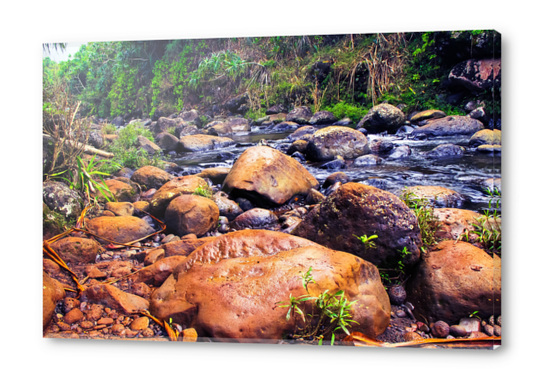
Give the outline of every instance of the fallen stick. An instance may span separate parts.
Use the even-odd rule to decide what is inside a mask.
[[[94,154],[107,158],[110,158],[114,157],[114,154],[101,150],[97,149],[92,146],[84,144],[81,143],[76,141],[70,140],[66,140],[65,142],[74,146],[78,148],[83,148],[85,153]]]

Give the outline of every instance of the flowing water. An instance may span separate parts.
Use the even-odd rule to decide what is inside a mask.
[[[356,167],[353,160],[347,160],[347,167],[333,171],[319,168],[323,162],[302,162],[303,166],[322,184],[331,173],[341,171],[347,174],[352,182],[358,182],[374,186],[398,195],[406,185],[441,186],[456,191],[464,197],[465,201],[462,208],[480,211],[486,208],[490,199],[485,191],[492,183],[491,179],[501,178],[501,161],[499,155],[481,154],[468,147],[469,137],[461,136],[431,138],[423,141],[410,139],[406,136],[384,136],[368,135],[369,141],[378,138],[389,141],[396,145],[408,145],[412,151],[411,156],[395,160],[387,159],[387,155],[381,155],[385,160],[382,165]],[[284,148],[292,142],[286,138],[292,131],[272,134],[259,131],[234,135],[236,144],[222,149],[193,153],[187,153],[174,157],[171,161],[182,167],[185,173],[193,174],[210,167],[231,167],[238,156],[246,149],[257,144],[263,139],[272,147],[277,147],[284,152]],[[466,153],[460,157],[432,158],[422,154],[445,142],[466,147]]]

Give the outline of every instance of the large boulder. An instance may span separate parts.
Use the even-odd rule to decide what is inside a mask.
[[[346,159],[352,159],[369,153],[369,148],[367,139],[364,134],[351,128],[338,126],[330,126],[317,131],[309,138],[307,147],[305,152],[308,159],[316,161],[334,160],[336,156],[341,156]]]
[[[272,212],[266,209],[258,208],[253,208],[241,214],[232,221],[231,226],[235,229],[244,229],[248,228],[253,229],[263,229],[267,226],[278,222],[278,217]]]
[[[156,155],[154,154],[159,154],[162,150],[159,146],[145,137],[140,135],[139,137],[138,135],[138,144],[140,148],[144,150],[151,156]]]
[[[175,151],[179,148],[179,139],[175,136],[171,134],[168,132],[162,132],[156,136],[157,145],[164,151],[166,152]]]
[[[331,112],[327,111],[318,111],[310,118],[309,123],[309,124],[314,125],[328,125],[332,124],[336,121],[339,120]]]
[[[443,321],[451,325],[457,323],[461,317],[466,317],[476,311],[478,316],[484,319],[492,315],[501,315],[501,259],[497,256],[492,257],[480,249],[466,242],[443,241],[425,255],[408,282],[406,288],[408,295],[408,301],[414,305],[414,313],[417,318],[426,320],[430,322]]]
[[[43,285],[42,283],[43,291],[43,328],[45,328],[50,322],[54,314],[55,309],[58,301],[62,300],[65,296],[65,292],[62,284],[56,280],[52,278],[47,274],[43,271]]]
[[[227,127],[231,128],[232,132],[244,132],[249,131],[251,130],[249,122],[247,119],[238,117],[240,118],[233,118],[229,119],[224,123]]]
[[[441,208],[458,208],[462,206],[465,200],[462,195],[455,191],[441,186],[408,186],[402,189],[402,194],[405,194],[416,199],[425,199],[431,206]]]
[[[501,83],[501,59],[484,59],[480,60],[476,59],[471,59],[460,63],[453,67],[449,75],[449,78],[452,83],[459,84],[473,92],[480,92],[486,89],[495,88],[500,89]]]
[[[469,142],[469,146],[473,147],[477,147],[481,145],[501,145],[501,131],[499,130],[484,129],[477,132],[470,138]]]
[[[200,173],[196,174],[196,176],[203,178],[207,178],[211,180],[212,183],[216,185],[218,184],[222,185],[222,184],[229,173],[231,169],[232,168],[226,167],[211,167],[213,168],[208,168],[201,171]]]
[[[170,180],[174,179],[174,176],[159,168],[152,166],[144,166],[134,172],[131,178],[131,180],[146,188],[146,189],[155,188],[157,189],[161,187]]]
[[[47,205],[50,210],[61,214],[68,219],[76,220],[81,213],[83,201],[81,197],[77,191],[70,189],[68,185],[61,182],[47,181],[43,185],[43,202]]]
[[[477,120],[467,116],[448,116],[430,122],[427,124],[412,131],[412,135],[415,136],[422,134],[433,137],[436,136],[465,135],[472,135],[483,128],[483,123]]]
[[[472,233],[476,228],[472,225],[477,223],[477,219],[484,217],[479,213],[471,210],[452,208],[435,208],[433,212],[434,217],[436,218],[439,224],[438,230],[436,231],[435,236],[438,239],[445,239],[456,240],[469,231],[472,237],[476,235]]]
[[[308,107],[304,106],[300,106],[302,107],[297,107],[287,114],[285,121],[289,121],[294,122],[298,124],[303,125],[309,124],[309,122],[311,119],[313,115],[311,111]]]
[[[443,111],[431,109],[432,110],[427,110],[418,112],[416,113],[411,117],[410,116],[410,121],[412,124],[416,124],[420,123],[424,121],[432,120],[441,118],[446,117],[446,115]]]
[[[178,151],[185,152],[195,152],[211,150],[225,147],[234,144],[234,142],[231,138],[208,135],[201,135],[193,135],[185,136],[180,138],[178,147]]]
[[[317,296],[327,290],[331,293],[344,289],[347,299],[356,302],[351,309],[352,317],[358,324],[352,323],[351,330],[361,332],[374,338],[388,327],[391,307],[375,266],[352,255],[328,249],[303,239],[272,231],[246,230],[221,236],[195,250],[180,264],[176,267],[172,274],[151,297],[151,313],[161,319],[170,319],[185,328],[194,327],[199,335],[224,340],[269,342],[294,332],[295,322],[301,323],[299,316],[286,320],[287,308],[276,306],[280,302],[287,302],[290,296],[298,296],[306,294],[299,276],[311,268],[314,282],[307,286],[311,295]],[[310,311],[310,306],[306,303],[305,311]]]
[[[196,195],[182,195],[172,200],[169,204],[165,212],[164,220],[168,228],[175,232],[178,236],[183,236],[187,234],[195,234],[199,237],[206,233],[217,225],[219,214],[219,210],[214,201],[204,197]]]
[[[125,243],[140,239],[154,233],[155,231],[145,220],[132,216],[118,216],[114,217],[102,216],[87,221],[86,224],[88,230],[99,237],[118,243]]]
[[[311,188],[317,188],[319,183],[301,164],[294,159],[272,148],[264,146],[255,146],[244,151],[239,157],[231,169],[223,184],[223,191],[229,193],[232,198],[242,197],[247,198],[257,204],[268,205],[282,205],[296,195],[306,196]]]
[[[139,194],[137,190],[132,185],[117,178],[118,179],[113,179],[105,180],[105,184],[113,195],[116,200],[120,202],[136,202],[139,198]]]
[[[184,194],[193,194],[198,187],[207,187],[208,185],[204,179],[193,175],[188,176],[178,177],[171,180],[158,189],[153,195],[149,203],[149,213],[153,214],[154,216],[161,217],[172,199]]]
[[[308,214],[292,234],[311,240],[322,245],[356,255],[380,267],[396,267],[400,259],[408,267],[419,261],[421,240],[420,230],[415,214],[396,196],[389,192],[358,183],[346,183],[341,186]],[[366,248],[357,237],[365,235],[369,236],[377,234],[378,238],[374,240],[376,248]],[[410,253],[403,259],[401,252],[405,247]]]
[[[387,131],[394,134],[405,121],[406,117],[400,109],[390,104],[383,103],[375,106],[369,110],[369,111],[358,124],[356,128],[365,128],[370,134]]]

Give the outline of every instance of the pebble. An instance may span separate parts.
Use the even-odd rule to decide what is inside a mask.
[[[126,333],[124,325],[120,324],[116,324],[111,327],[111,332],[116,335],[121,335],[125,333]]]
[[[403,337],[406,342],[410,341],[421,340],[425,339],[422,336],[417,333],[412,331],[407,331],[403,336]]]
[[[148,328],[149,324],[149,318],[147,317],[140,317],[136,319],[130,324],[130,329],[134,330],[135,331],[144,330]]]
[[[489,336],[493,336],[494,334],[494,327],[492,325],[488,324],[485,324],[483,328],[485,334],[487,334]]]
[[[501,334],[501,326],[497,325],[495,325],[494,328],[494,334],[495,336],[499,336],[500,338]]]
[[[457,337],[465,337],[468,333],[466,329],[463,326],[459,325],[452,325],[450,328],[450,334]]]
[[[78,308],[75,308],[71,310],[64,316],[64,321],[68,324],[73,324],[83,319],[84,315],[82,311]]]
[[[83,321],[78,325],[83,329],[92,329],[94,327],[94,323],[90,321]]]
[[[431,333],[437,338],[444,338],[449,334],[450,328],[448,324],[443,321],[438,321],[432,326],[431,331]]]
[[[64,301],[64,305],[63,309],[65,313],[67,313],[72,310],[72,309],[77,308],[80,306],[80,301],[74,298],[65,298]]]
[[[58,326],[60,330],[65,331],[71,330],[71,328],[69,324],[65,323],[66,322],[59,321],[58,323],[57,321],[57,326]]]
[[[399,285],[395,285],[391,287],[390,288],[388,292],[391,303],[395,305],[399,305],[403,304],[406,299],[406,292],[403,286]]]
[[[110,325],[114,323],[114,320],[111,318],[102,318],[97,321],[98,326],[99,325]]]
[[[404,310],[400,309],[398,309],[396,313],[397,317],[401,318],[405,318],[406,316],[406,314]]]

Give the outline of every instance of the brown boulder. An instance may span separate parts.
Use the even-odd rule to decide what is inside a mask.
[[[292,233],[301,237],[306,238],[322,245],[356,255],[378,266],[395,267],[400,259],[406,266],[410,266],[417,262],[420,256],[421,234],[415,214],[396,196],[389,192],[358,183],[345,183],[312,210]],[[376,247],[365,249],[364,244],[356,237],[365,235],[370,236],[375,234],[379,237],[374,240]],[[406,259],[402,259],[400,253],[405,247],[412,253],[407,255]]]
[[[441,186],[412,186],[403,188],[403,193],[408,193],[415,198],[427,200],[432,207],[461,207],[464,201],[464,197],[455,191]]]
[[[216,185],[218,184],[222,185],[223,182],[229,173],[231,169],[232,168],[226,167],[216,167],[212,168],[208,168],[203,170],[199,173],[195,175],[202,178],[207,178],[211,180],[212,183]]]
[[[474,92],[479,92],[485,89],[494,88],[500,88],[501,82],[501,59],[482,59],[484,60],[471,59],[460,63],[453,67],[449,75],[450,80],[455,84],[459,84]]]
[[[369,111],[357,125],[357,128],[365,128],[370,133],[378,133],[386,131],[392,133],[396,132],[406,119],[406,117],[400,109],[390,104],[383,103],[375,106],[369,110]]]
[[[213,195],[213,200],[219,208],[220,216],[224,216],[230,221],[234,220],[235,218],[243,213],[243,211],[238,204],[234,201],[228,198],[227,194],[221,191],[219,191]]]
[[[145,166],[135,171],[131,178],[131,180],[143,186],[147,189],[154,188],[158,189],[166,183],[174,178],[172,175],[161,169],[153,166]]]
[[[155,232],[155,231],[145,220],[132,216],[122,216],[112,217],[102,216],[90,220],[86,223],[87,229],[98,236],[117,243],[124,243],[129,242],[143,238]]]
[[[125,292],[109,284],[100,284],[87,288],[82,295],[82,301],[86,301],[105,306],[115,310],[131,314],[136,314],[143,310],[148,310],[149,306],[149,302],[144,298],[131,294]]]
[[[477,132],[471,137],[469,141],[469,145],[476,147],[482,145],[501,145],[501,131],[499,130],[484,129]]]
[[[162,132],[156,136],[156,140],[159,147],[165,152],[175,151],[178,149],[179,145],[179,139],[175,136],[167,132]]]
[[[418,112],[410,118],[410,122],[414,124],[417,124],[423,121],[441,118],[446,117],[446,115],[443,111],[437,110],[427,110],[419,112]]]
[[[360,324],[352,324],[351,330],[359,331],[374,338],[388,327],[391,307],[375,266],[352,255],[318,246],[309,241],[275,232],[261,231],[242,231],[222,236],[194,251],[173,273],[151,297],[151,313],[164,320],[169,318],[186,328],[191,327],[196,329],[198,335],[221,339],[233,339],[241,342],[277,340],[294,331],[294,318],[286,321],[287,308],[277,306],[278,302],[287,301],[290,295],[295,296],[306,294],[299,276],[311,267],[315,283],[308,286],[311,295],[316,296],[326,290],[333,293],[341,289],[345,291],[348,300],[357,302],[352,307],[353,319]]]
[[[238,117],[240,118],[232,118],[226,121],[225,124],[228,127],[233,131],[231,132],[242,132],[249,131],[251,130],[250,125],[247,119]]]
[[[492,315],[501,315],[501,259],[497,256],[492,257],[480,249],[466,242],[443,241],[425,255],[412,276],[406,287],[408,299],[414,306],[414,313],[417,318],[421,318],[431,322],[441,320],[449,324],[456,324],[460,318],[464,317],[476,311],[478,316],[484,319]]]
[[[56,280],[52,278],[44,272],[43,273],[43,329],[47,326],[52,319],[57,302],[61,300],[65,297],[65,292],[61,283]]]
[[[136,189],[135,189],[129,184],[120,180],[116,179],[105,180],[105,183],[111,192],[114,196],[115,200],[119,202],[134,202],[139,199],[139,195]],[[109,196],[110,195],[106,193]]]
[[[172,256],[161,259],[157,261],[153,264],[145,267],[137,272],[137,276],[133,279],[137,282],[141,282],[149,285],[156,286],[161,286],[164,282],[172,273],[175,268],[186,260],[185,256],[177,255],[179,256]]]
[[[364,134],[351,128],[339,126],[330,126],[319,130],[313,134],[309,138],[305,153],[308,159],[315,161],[323,161],[335,159],[335,157],[340,156],[346,159],[353,159],[359,156],[364,155],[369,153],[369,148],[367,139]]]
[[[258,208],[253,208],[243,213],[234,219],[232,223],[231,222],[231,227],[235,229],[243,229],[247,228],[254,229],[262,229],[271,224],[278,223],[278,217],[272,212],[266,209]]]
[[[472,135],[483,128],[483,124],[480,121],[467,116],[449,116],[429,122],[428,124],[413,130],[411,134],[415,136],[422,134],[429,136],[438,136],[461,135]]]
[[[311,188],[318,188],[319,183],[301,164],[294,159],[272,148],[264,146],[256,146],[245,150],[237,160],[223,183],[223,191],[229,193],[232,198],[242,197],[247,198],[257,204],[266,205],[282,205],[296,195],[306,196]]]
[[[207,198],[196,195],[182,195],[172,200],[168,206],[165,212],[164,220],[168,228],[172,230],[179,236],[194,233],[199,237],[206,233],[217,225],[219,214],[219,210],[215,202]]]
[[[470,210],[450,208],[436,208],[433,212],[439,223],[439,229],[435,234],[436,239],[447,239],[456,240],[467,231],[474,231],[475,229],[472,225],[479,218],[483,216],[481,214]]]
[[[289,121],[294,122],[298,124],[303,125],[309,124],[309,122],[313,116],[312,112],[311,111],[308,107],[304,106],[300,106],[295,108],[286,115],[285,121]]]
[[[196,135],[190,135],[179,138],[179,146],[178,151],[183,152],[195,152],[211,150],[220,148],[228,146],[234,144],[234,141],[230,138],[226,137],[222,137],[210,135],[203,135],[200,134]]]
[[[184,194],[193,194],[196,189],[201,186],[204,187],[208,186],[206,181],[199,177],[192,175],[187,176],[178,177],[167,182],[154,193],[150,201],[149,212],[155,216],[161,217],[172,199]]]
[[[117,216],[132,216],[134,212],[135,208],[133,204],[128,202],[109,202],[105,204],[105,209],[110,211],[116,215]]]
[[[161,148],[156,144],[145,137],[140,135],[139,137],[138,135],[138,143],[141,149],[145,150],[149,155],[159,154],[161,152]]]
[[[57,252],[64,261],[68,263],[94,263],[97,255],[100,250],[100,245],[95,241],[87,238],[73,237],[67,237],[54,242],[51,246],[55,252]]]
[[[165,257],[181,255],[186,257],[193,251],[200,246],[210,241],[216,237],[203,237],[205,238],[193,239],[184,239],[166,243],[159,247],[165,251]]]

